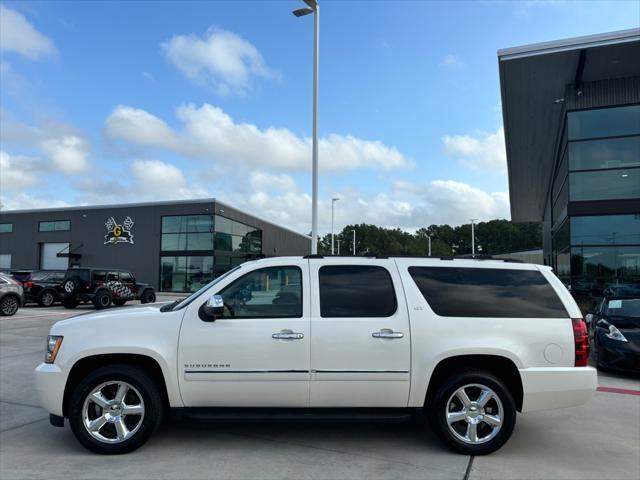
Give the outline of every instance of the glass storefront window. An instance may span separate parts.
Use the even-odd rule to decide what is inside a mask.
[[[167,256],[161,258],[161,278],[160,282],[162,291],[185,292],[193,292],[198,290],[212,280],[214,276],[213,256]]]
[[[627,199],[640,198],[640,169],[625,169],[594,171],[586,172],[572,172],[569,176],[570,201],[598,200],[619,199]]]
[[[179,233],[177,234],[163,234],[162,237],[161,247],[163,251],[213,250],[213,233]]]
[[[598,140],[575,142],[569,142],[569,160],[570,170],[583,170],[620,168],[640,166],[640,136],[632,137]]]
[[[571,252],[572,294],[577,295],[587,295],[593,297],[600,297],[611,294],[628,295],[640,295],[640,246],[621,247],[613,246],[605,247],[572,247]]]
[[[39,232],[63,231],[70,231],[70,220],[60,220],[58,221],[43,221],[39,222]]]
[[[581,216],[571,217],[571,243],[576,246],[585,245],[640,245],[640,214],[633,215],[612,215],[590,216]]]
[[[166,216],[162,217],[162,233],[190,233],[213,232],[213,216],[209,215],[191,215],[187,216]]]
[[[640,134],[640,105],[629,106],[588,110],[575,111],[567,113],[568,123],[568,140],[574,140]]]

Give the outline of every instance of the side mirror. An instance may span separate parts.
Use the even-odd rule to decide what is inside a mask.
[[[593,312],[588,312],[586,316],[585,317],[585,321],[588,326],[593,320],[594,315]]]
[[[208,301],[203,305],[202,309],[202,313],[207,317],[207,321],[214,321],[218,318],[223,317],[224,313],[224,302],[221,296],[216,294],[210,297]]]

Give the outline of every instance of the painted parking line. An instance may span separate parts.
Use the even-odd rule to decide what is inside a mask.
[[[598,388],[597,386],[597,391],[601,392],[610,393],[614,393],[632,395],[640,396],[640,390],[627,389],[621,388],[609,387],[605,387],[599,386]]]

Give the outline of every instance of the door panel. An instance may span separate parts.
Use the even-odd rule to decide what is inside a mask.
[[[240,268],[236,274],[215,286],[187,307],[180,336],[178,372],[182,396],[185,406],[283,407],[306,407],[309,403],[309,355],[310,341],[308,261],[300,259],[265,268],[257,268],[260,264]],[[203,321],[197,312],[213,293],[220,293],[225,301],[225,315],[214,322]],[[270,316],[254,318],[262,314]]]
[[[312,332],[311,351],[311,379],[310,406],[315,407],[406,407],[408,400],[410,381],[410,330],[405,300],[396,267],[391,261],[385,260],[354,258],[349,265],[362,267],[341,278],[339,266],[343,259],[310,260],[310,276],[313,295],[311,325]],[[320,281],[321,269],[326,266],[325,272],[336,272],[335,278]],[[380,301],[386,296],[395,296],[395,305],[390,305],[388,301]],[[382,286],[393,285],[393,293]],[[325,308],[332,301],[333,308]]]

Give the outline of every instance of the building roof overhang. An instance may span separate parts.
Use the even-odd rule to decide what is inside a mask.
[[[500,85],[508,169],[511,213],[512,220],[517,222],[542,221],[547,193],[551,182],[556,152],[565,112],[564,97],[567,85],[640,76],[640,28],[627,30],[504,49],[498,51]]]

